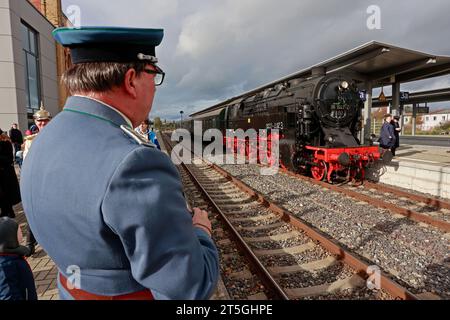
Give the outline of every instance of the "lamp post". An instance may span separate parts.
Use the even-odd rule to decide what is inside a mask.
[[[180,111],[181,118],[180,127],[181,129],[182,127],[183,117],[184,111]]]

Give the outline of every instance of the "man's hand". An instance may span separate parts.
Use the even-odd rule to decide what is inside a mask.
[[[210,221],[208,217],[208,212],[205,211],[198,208],[194,208],[193,223],[194,227],[196,227],[200,228],[209,234],[210,238],[212,234],[212,226]]]

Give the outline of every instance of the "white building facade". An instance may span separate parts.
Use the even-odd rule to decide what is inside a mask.
[[[54,117],[59,112],[58,101],[58,89],[56,44],[51,34],[55,27],[31,4],[25,0],[0,0],[0,128],[6,131],[10,129],[12,123],[18,123],[20,128],[24,132],[32,122],[32,114],[39,109],[41,101]]]
[[[422,115],[417,117],[417,119],[420,119],[421,124],[417,124],[417,128],[423,131],[430,131],[437,127],[439,127],[444,124],[448,122],[450,122],[450,109],[446,110],[445,110],[429,113],[431,114]],[[411,124],[412,120],[412,116],[407,114],[404,118],[404,122],[407,126],[407,124]]]

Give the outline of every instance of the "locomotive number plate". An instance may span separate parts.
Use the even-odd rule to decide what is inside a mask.
[[[266,125],[266,129],[274,129],[283,130],[284,128],[284,124],[283,122],[279,122],[277,123],[267,123]]]

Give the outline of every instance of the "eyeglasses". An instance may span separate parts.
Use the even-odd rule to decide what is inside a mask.
[[[143,69],[145,70],[142,70],[148,74],[155,75],[154,79],[155,85],[156,86],[161,86],[164,81],[165,76],[165,72],[160,68],[157,66],[152,64],[152,65],[156,70]]]

